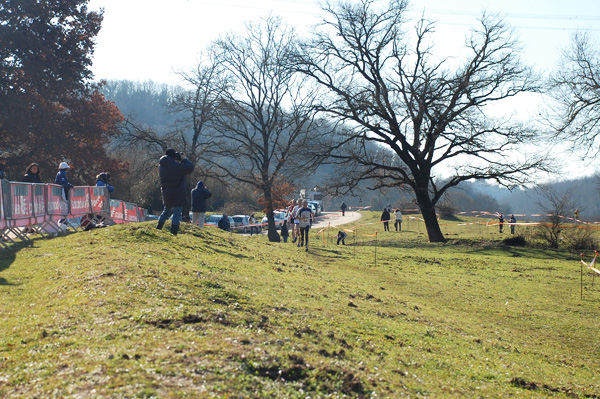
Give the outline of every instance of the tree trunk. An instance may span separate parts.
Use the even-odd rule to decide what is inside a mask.
[[[280,242],[281,239],[279,234],[277,231],[274,219],[274,215],[272,209],[271,209],[267,212],[268,224],[268,237],[270,242]]]
[[[443,234],[439,225],[435,210],[435,206],[431,202],[431,200],[426,192],[423,196],[423,194],[416,193],[417,201],[419,207],[421,211],[427,231],[428,237],[430,242],[445,242],[446,240]]]
[[[268,221],[268,238],[270,242],[280,242],[281,239],[279,234],[276,229],[274,220],[273,205],[273,201],[270,189],[264,189],[263,191],[265,199],[267,211],[266,213]]]

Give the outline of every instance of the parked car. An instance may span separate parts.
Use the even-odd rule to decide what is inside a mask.
[[[234,222],[232,224],[232,230],[238,232],[246,233],[250,232],[250,227],[247,227],[251,224],[249,220],[251,216],[247,215],[233,215],[232,218]],[[259,233],[261,232],[262,228],[262,226],[258,225],[256,227]]]
[[[314,216],[320,216],[322,213],[321,205],[319,202],[310,200],[308,201],[309,207],[312,203],[313,207],[313,208]]]
[[[219,220],[224,216],[220,214],[214,214],[206,217],[205,221],[205,225],[208,225],[218,227],[218,224]],[[234,221],[232,217],[228,215],[228,220],[230,224],[231,227],[233,227]]]
[[[276,229],[281,229],[281,226],[286,218],[286,213],[284,212],[278,211],[274,211],[274,219],[276,227]],[[262,218],[261,223],[262,223],[264,228],[266,229],[268,228],[267,223],[268,223],[268,219],[266,215]]]

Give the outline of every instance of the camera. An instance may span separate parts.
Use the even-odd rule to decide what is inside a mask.
[[[182,159],[182,157],[183,153],[181,152],[176,152],[176,154],[175,159],[179,161],[183,160]]]

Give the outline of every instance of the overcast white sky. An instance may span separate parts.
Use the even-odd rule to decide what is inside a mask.
[[[112,80],[123,79],[178,84],[180,80],[176,70],[190,70],[196,67],[200,52],[224,32],[242,29],[245,21],[258,19],[271,13],[279,16],[298,29],[300,34],[306,33],[307,27],[318,22],[321,11],[317,0],[91,0],[88,8],[92,10],[104,9],[104,20],[97,41],[92,70],[97,80],[103,79]],[[477,24],[477,20],[483,12],[498,13],[516,29],[517,34],[525,49],[525,60],[544,73],[555,67],[562,47],[568,46],[572,34],[578,30],[587,31],[600,40],[600,0],[411,0],[409,17],[416,21],[423,12],[427,19],[437,21],[436,48],[452,54],[463,45],[465,36],[469,29]]]
[[[244,21],[256,19],[271,13],[282,17],[302,33],[306,27],[317,22],[321,11],[317,0],[91,0],[88,7],[93,10],[104,8],[104,21],[97,40],[93,69],[96,79],[116,79],[149,80],[167,83],[179,83],[179,78],[173,71],[183,69],[191,69],[196,65],[199,53],[213,40],[223,33],[241,28]],[[438,47],[444,50],[463,44],[466,31],[474,24],[483,11],[501,14],[515,27],[526,49],[528,60],[547,70],[555,64],[560,47],[568,44],[570,35],[577,29],[588,30],[600,37],[600,0],[463,0],[412,0],[410,16],[416,19],[424,12],[427,18],[437,21]]]

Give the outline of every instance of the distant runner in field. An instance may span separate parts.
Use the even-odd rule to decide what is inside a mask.
[[[298,224],[300,231],[300,242],[298,243],[298,247],[305,245],[307,251],[308,251],[309,233],[311,222],[313,215],[312,210],[308,206],[308,201],[305,199],[302,204],[303,206],[298,211],[295,218],[298,220]]]
[[[503,227],[505,220],[504,215],[501,213],[500,212],[499,219],[499,233],[503,233]]]

